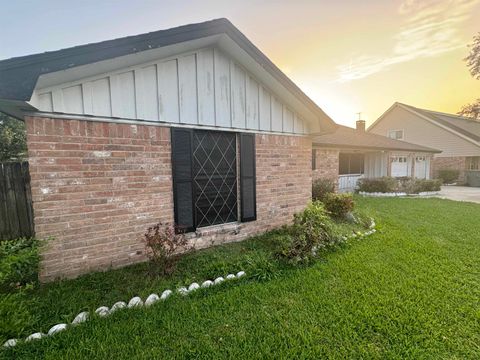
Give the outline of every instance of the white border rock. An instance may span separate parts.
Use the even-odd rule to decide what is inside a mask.
[[[84,322],[88,320],[89,314],[87,311],[83,311],[76,316],[72,322],[72,325],[76,325]],[[112,309],[113,311],[113,306]]]
[[[110,310],[110,313],[114,313],[116,311],[127,307],[127,304],[123,301],[119,301],[112,305],[112,306]]]
[[[141,298],[137,296],[134,296],[129,302],[127,306],[128,308],[139,307],[143,306],[143,302]]]
[[[198,290],[200,287],[198,283],[195,282],[191,284],[188,288],[188,292],[190,292]]]
[[[12,347],[16,345],[18,341],[16,341],[18,340],[13,338],[8,340],[3,344],[3,347]]]
[[[55,325],[54,326],[50,328],[47,334],[50,336],[54,335],[54,334],[58,333],[67,329],[67,324],[63,323]]]
[[[148,296],[144,303],[141,298],[137,296],[132,298],[127,305],[124,301],[117,301],[110,309],[106,306],[101,306],[94,311],[99,317],[104,317],[120,309],[127,308],[131,308],[144,306],[150,306],[161,300],[165,300],[173,294],[172,290],[168,289],[163,291],[160,297],[154,293]],[[214,281],[210,280],[204,281],[201,286],[195,282],[188,287],[181,287],[176,291],[180,294],[185,296],[192,292],[196,291],[202,288],[206,288],[220,284],[226,280],[222,277],[217,277]],[[29,342],[33,340],[38,340],[44,337],[53,335],[57,333],[68,329],[68,325],[64,323],[60,323],[50,328],[47,334],[41,332],[37,332],[30,335],[25,339],[25,342]],[[83,311],[76,316],[72,322],[73,326],[78,325],[88,320],[90,316],[88,311]],[[243,277],[247,274],[243,271],[239,271],[236,275],[232,274],[227,274],[226,279],[231,280]],[[6,341],[3,345],[3,347],[12,347],[18,345],[18,339],[13,338]]]
[[[109,315],[109,308],[105,306],[98,307],[95,311],[96,314],[102,317]]]
[[[149,295],[145,301],[144,305],[148,307],[148,306],[152,305],[156,302],[160,300],[159,296],[157,294],[153,293]]]
[[[41,332],[37,332],[28,336],[25,340],[27,342],[34,340],[38,340],[46,336],[48,336],[47,335]]]
[[[166,300],[172,293],[172,291],[170,290],[165,290],[161,295],[160,299],[162,300]]]
[[[405,192],[391,192],[387,193],[377,192],[359,192],[359,195],[369,197],[425,197],[437,195],[440,193],[437,191],[433,191],[431,192],[421,192],[417,194],[408,194]]]

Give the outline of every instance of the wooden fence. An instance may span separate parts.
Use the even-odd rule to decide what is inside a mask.
[[[0,163],[0,240],[11,239],[22,237],[30,237],[34,235],[33,216],[30,185],[30,180],[28,162],[9,162],[7,163]]]

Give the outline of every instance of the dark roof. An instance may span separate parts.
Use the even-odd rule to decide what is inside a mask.
[[[357,130],[349,127],[338,125],[337,129],[334,132],[322,135],[313,136],[313,145],[350,149],[377,150],[415,151],[420,152],[440,153],[442,151],[398,140],[388,138],[388,137]]]
[[[445,113],[429,110],[417,108],[406,104],[398,103],[403,106],[419,113],[433,121],[438,123],[465,136],[470,138],[475,141],[480,141],[480,121],[475,119],[452,114]]]
[[[336,124],[320,108],[249,40],[227,19],[223,18],[205,22],[186,25],[164,30],[73,47],[60,50],[13,58],[0,61],[0,99],[29,101],[39,76],[43,74],[54,72],[130,54],[215,35],[226,34],[253,58],[278,81],[305,104],[313,112],[329,122],[330,127]]]

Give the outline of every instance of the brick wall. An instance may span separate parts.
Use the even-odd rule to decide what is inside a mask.
[[[38,238],[52,237],[44,250],[41,268],[41,281],[48,281],[60,277],[74,277],[87,272],[123,266],[145,260],[145,249],[141,239],[147,227],[158,221],[173,222],[173,210],[170,135],[169,128],[154,126],[107,123],[78,120],[66,120],[35,117],[26,117],[35,229]],[[257,221],[199,229],[197,233],[189,234],[190,239],[200,248],[220,243],[240,240],[290,222],[294,213],[301,210],[311,198],[311,140],[303,137],[257,134],[256,139],[257,173]]]
[[[327,178],[333,180],[338,187],[339,163],[339,150],[327,149],[315,149],[316,155],[316,169],[312,170],[312,175],[314,180],[320,178]]]
[[[466,157],[434,157],[432,160],[432,170],[434,178],[438,178],[438,171],[444,169],[454,169],[459,171],[459,177],[458,182],[463,185],[466,181],[466,172],[465,174],[466,166]]]
[[[47,281],[59,277],[71,277],[90,271],[122,266],[144,260],[144,246],[140,240],[145,229],[156,221],[173,221],[173,204],[171,188],[170,134],[169,128],[72,120],[63,120],[35,117],[26,119],[35,228],[38,238],[53,237],[43,253],[41,279]]]

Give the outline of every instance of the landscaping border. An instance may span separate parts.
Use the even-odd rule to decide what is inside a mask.
[[[100,306],[95,310],[95,314],[100,317],[105,317],[120,309],[125,308],[148,307],[161,300],[165,300],[173,294],[173,290],[167,289],[159,297],[157,294],[153,293],[148,296],[144,303],[140,297],[136,296],[131,299],[128,304],[123,301],[118,301],[109,308],[106,306]],[[42,338],[53,335],[68,329],[69,327],[78,325],[86,321],[90,318],[89,312],[85,311],[78,314],[74,319],[71,324],[61,323],[55,325],[48,330],[47,334],[40,332],[34,333],[25,338],[25,342],[42,339]],[[208,280],[204,281],[201,285],[195,282],[186,287],[181,287],[176,290],[177,293],[184,296],[201,288],[207,288],[211,286],[218,285],[226,281],[238,279],[246,275],[245,271],[239,271],[236,275],[232,274],[228,274],[225,278],[221,277],[217,277],[214,281]],[[17,345],[20,340],[13,338],[6,341],[3,345],[3,347],[12,347]]]
[[[437,195],[441,192],[437,191],[432,191],[428,192],[421,192],[417,194],[409,194],[405,192],[390,192],[388,193],[374,192],[368,193],[370,192],[359,192],[358,194],[362,196],[369,197],[428,197]]]

